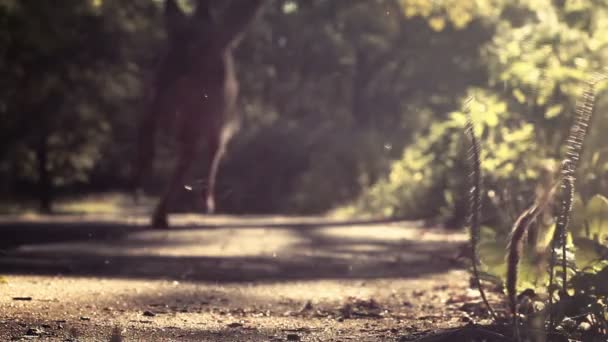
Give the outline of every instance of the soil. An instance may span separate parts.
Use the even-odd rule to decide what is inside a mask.
[[[172,217],[172,230],[147,230],[144,216],[90,215],[36,216],[0,217],[4,253],[0,259],[0,272],[3,276],[0,300],[0,341],[22,340],[65,341],[409,341],[435,330],[466,325],[472,319],[463,307],[479,301],[477,292],[469,288],[469,277],[457,259],[467,238],[465,233],[426,227],[419,222],[338,222],[316,217],[246,217],[178,215]]]

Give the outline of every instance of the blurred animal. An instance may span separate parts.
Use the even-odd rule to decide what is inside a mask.
[[[154,228],[168,228],[167,214],[169,205],[180,187],[184,185],[186,175],[192,164],[197,158],[202,138],[206,140],[208,156],[207,186],[201,197],[208,214],[215,211],[214,193],[219,164],[229,140],[238,128],[237,98],[238,87],[232,51],[237,45],[246,29],[260,8],[263,0],[232,0],[217,21],[212,14],[212,3],[219,4],[220,0],[198,0],[194,11],[190,16],[183,12],[174,0],[166,0],[164,13],[167,36],[167,50],[156,71],[156,75],[149,90],[147,106],[139,126],[137,156],[133,170],[133,185],[139,188],[143,176],[150,171],[155,152],[155,138],[160,119],[169,117],[176,123],[178,146],[177,161],[165,192],[155,209],[151,223]]]

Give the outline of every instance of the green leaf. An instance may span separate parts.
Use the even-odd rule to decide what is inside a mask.
[[[526,97],[524,93],[518,88],[517,88],[513,90],[513,94],[517,101],[521,103],[525,103],[526,101]]]
[[[545,118],[547,119],[551,119],[556,117],[560,115],[563,109],[563,105],[552,105],[554,106],[550,106],[545,113]]]
[[[586,218],[586,213],[585,206],[580,196],[581,195],[576,194],[573,203],[572,208],[572,212],[569,224],[569,230],[574,237],[585,236],[586,234],[585,224]]]
[[[589,238],[596,238],[596,236],[601,240],[606,233],[608,233],[608,199],[601,195],[595,195],[588,203],[585,210],[586,214],[586,218],[588,222],[589,228]]]

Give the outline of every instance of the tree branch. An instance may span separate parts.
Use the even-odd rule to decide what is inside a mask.
[[[215,42],[216,42],[218,48],[223,49],[236,45],[240,40],[247,27],[255,17],[264,1],[265,0],[236,0],[231,2],[230,6],[225,11],[221,26],[218,30]]]

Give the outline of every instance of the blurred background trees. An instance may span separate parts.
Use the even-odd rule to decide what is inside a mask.
[[[237,52],[241,90],[242,129],[231,144],[218,180],[218,208],[228,213],[321,213],[338,208],[341,214],[378,217],[395,216],[410,218],[442,217],[455,226],[463,222],[466,190],[466,146],[462,108],[464,98],[475,96],[470,107],[482,138],[488,220],[505,223],[531,202],[538,178],[548,177],[556,163],[582,82],[591,71],[601,70],[607,57],[608,6],[597,0],[477,0],[473,1],[371,0],[270,0]],[[50,210],[53,195],[125,190],[145,85],[163,48],[162,0],[65,0],[49,3],[31,0],[0,0],[0,192],[5,201],[38,197],[42,210]],[[606,187],[607,143],[601,134],[608,122],[602,113],[607,100],[599,94],[598,112],[583,164],[582,195],[589,197]],[[146,189],[153,195],[161,191],[173,158],[169,128]],[[195,192],[182,192],[182,210],[196,209]],[[188,185],[200,191],[203,165],[198,165]],[[180,3],[187,10],[191,4],[185,0]]]

